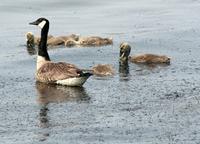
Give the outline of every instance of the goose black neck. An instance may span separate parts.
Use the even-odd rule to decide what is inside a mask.
[[[44,60],[50,61],[50,58],[47,51],[47,40],[49,27],[49,23],[47,21],[45,25],[42,29],[41,32],[41,39],[39,45],[38,51],[38,55],[43,57],[46,59]]]

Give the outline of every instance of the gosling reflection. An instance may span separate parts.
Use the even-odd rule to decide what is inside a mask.
[[[49,110],[47,106],[48,105],[42,105],[41,110],[40,108],[39,119],[39,123],[40,121],[39,126],[43,128],[48,128],[49,126],[49,122],[47,113]]]
[[[89,101],[90,99],[85,90],[83,87],[65,87],[57,85],[46,84],[44,83],[36,82],[36,88],[38,92],[38,96],[37,100],[39,104],[43,105],[47,105],[49,103],[57,103],[71,101]]]
[[[38,137],[39,141],[46,141],[50,134],[49,133],[49,129],[48,129],[50,124],[49,123],[49,119],[47,114],[49,110],[46,104],[42,105],[41,106],[39,116],[39,127],[43,129],[38,133]]]
[[[167,67],[168,69],[168,64],[155,64],[157,65],[153,64],[147,64],[145,65],[141,64],[137,64],[137,70],[135,70],[135,75],[147,75],[155,73],[153,74],[158,73],[162,72],[160,71],[165,71],[166,69]]]
[[[129,73],[129,67],[128,62],[119,62],[119,76],[124,79],[128,79]]]
[[[27,53],[32,56],[32,55],[36,55],[36,49],[31,47],[27,46]]]

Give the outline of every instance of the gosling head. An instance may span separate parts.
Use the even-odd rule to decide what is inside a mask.
[[[159,62],[157,63],[170,64],[170,62],[171,58],[164,55],[162,56],[160,56],[157,61]]]
[[[78,41],[80,37],[80,35],[76,34],[72,34],[69,36],[72,36],[70,37],[76,41]]]
[[[49,28],[49,21],[45,18],[40,18],[35,21],[28,24],[32,25],[36,25],[42,29],[46,27],[47,28]]]
[[[127,43],[124,42],[120,44],[120,59],[119,57],[120,62],[125,63],[129,62],[128,61],[128,59],[131,49],[130,45]]]
[[[28,49],[29,48],[33,48],[34,46],[34,36],[32,32],[27,32],[25,36],[26,36],[26,41]]]
[[[104,38],[104,43],[107,44],[113,44],[113,38],[111,37],[109,38]]]

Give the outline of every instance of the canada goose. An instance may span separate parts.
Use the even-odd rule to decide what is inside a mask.
[[[89,36],[87,37],[79,37],[79,39],[77,40],[70,39],[66,41],[65,42],[65,46],[72,46],[76,45],[83,46],[101,46],[113,44],[113,42],[112,38],[104,38],[97,36]]]
[[[92,74],[88,72],[84,72],[75,66],[75,65],[63,62],[61,62],[55,63],[51,61],[47,51],[47,38],[49,27],[49,22],[47,19],[43,18],[40,18],[35,21],[29,24],[39,26],[41,29],[41,38],[38,49],[37,60],[37,64],[36,69],[37,67],[36,76],[36,80],[41,82],[48,83],[52,83],[70,86],[82,86],[86,81]]]
[[[135,56],[129,56],[131,49],[130,45],[127,43],[121,43],[120,46],[120,60],[123,64],[123,62],[127,62],[129,59],[129,61],[134,63],[149,64],[170,64],[170,58],[164,55],[147,54],[143,54]]]

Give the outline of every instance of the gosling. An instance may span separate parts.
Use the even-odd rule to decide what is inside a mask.
[[[111,76],[115,74],[113,73],[115,73],[112,65],[108,64],[99,64],[97,65],[93,67],[92,66],[92,71],[94,75],[103,77],[104,76]]]
[[[52,35],[48,35],[47,41],[47,45],[52,47],[55,46],[64,45],[66,41],[71,40],[77,41],[79,39],[79,35],[73,34],[65,36],[63,36],[53,37]],[[40,41],[40,37],[33,36],[35,35],[31,32],[27,32],[29,33],[26,33],[26,37],[27,47],[32,47],[32,49],[35,45],[39,45]]]
[[[79,40],[69,40],[65,41],[65,46],[72,46],[76,45],[83,46],[99,46],[112,45],[113,43],[113,42],[112,38],[104,38],[97,36],[92,36],[88,37],[79,37]]]
[[[135,56],[129,56],[131,50],[131,46],[127,43],[121,43],[120,46],[120,62],[125,63],[129,60],[131,62],[141,64],[170,64],[170,58],[164,55],[147,54],[143,54]]]

